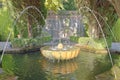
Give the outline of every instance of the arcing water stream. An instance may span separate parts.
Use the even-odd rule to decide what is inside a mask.
[[[39,9],[37,7],[33,6],[29,6],[25,8],[16,19],[13,24],[12,27],[13,28],[16,24],[20,17],[29,9],[34,9],[39,12],[40,15],[43,19],[44,21],[45,19],[43,15]],[[3,49],[2,54],[0,58],[0,65],[1,63],[3,58],[7,45],[12,33],[12,31],[10,31],[10,34],[9,32],[8,37],[6,41],[5,45]]]
[[[102,32],[102,35],[104,39],[106,46],[109,56],[110,60],[112,66],[114,66],[113,60],[109,49],[105,35],[102,29],[102,27],[94,12],[94,11],[90,9],[91,8],[84,6],[86,7],[80,7],[79,11],[80,10],[83,9],[87,9],[89,13],[90,11],[92,15],[93,15],[97,22],[101,32]],[[117,78],[115,70],[114,69],[115,79],[116,80],[117,80]],[[114,36],[113,32],[112,35]],[[110,29],[110,28],[109,27],[109,29]]]
[[[104,37],[105,42],[108,52],[110,59],[111,65],[113,66],[114,65],[113,62],[110,51],[108,46],[107,41],[105,37],[105,35],[100,24],[100,23],[97,18],[94,12],[95,11],[93,11],[88,7],[82,7],[79,9],[86,9],[92,13],[92,14],[95,18],[99,26],[100,30],[102,33],[103,39]],[[32,9],[30,8],[37,10],[42,18],[43,18],[44,21],[45,19],[40,10],[34,6],[29,6],[23,10],[14,22],[12,26],[13,27],[14,27],[19,19],[25,12],[26,11],[29,9]],[[6,39],[6,43],[3,49],[2,54],[0,58],[0,64],[1,64],[5,51],[9,40],[12,33],[12,31],[11,31],[8,36],[7,41]],[[115,70],[114,69],[115,79],[117,80],[117,78]]]

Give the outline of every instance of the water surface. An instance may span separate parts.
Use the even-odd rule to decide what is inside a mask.
[[[2,68],[4,71],[4,73],[0,74],[0,78],[0,80],[7,80],[6,77],[7,76],[1,76],[2,75],[9,75],[13,77],[18,80],[107,80],[106,78],[108,78],[108,80],[113,80],[114,79],[114,75],[112,75],[111,71],[112,67],[110,62],[108,54],[97,54],[86,52],[80,52],[79,56],[75,59],[67,61],[63,61],[61,62],[49,60],[43,57],[40,53],[41,52],[34,52],[36,53],[18,54],[5,54],[5,55],[2,62]],[[115,61],[119,58],[118,54],[117,56],[112,56],[116,59]],[[104,75],[105,78],[103,78]],[[13,80],[12,77],[11,80]],[[101,76],[102,74],[103,76]],[[101,79],[102,78],[104,79]]]

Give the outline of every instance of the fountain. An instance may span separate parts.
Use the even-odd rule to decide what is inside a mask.
[[[62,43],[58,43],[58,45],[54,48],[49,47],[51,46],[46,46],[41,48],[41,52],[43,55],[45,57],[49,59],[53,59],[62,60],[74,59],[73,58],[77,57],[80,51],[80,48],[76,46],[70,46],[66,48],[65,49]]]
[[[67,35],[68,35],[69,27],[70,26],[68,21],[65,17],[65,20],[64,18],[62,22],[62,19],[60,23],[60,19],[59,21],[58,16],[56,16],[56,22],[58,21],[59,26],[58,30],[56,30],[58,34],[58,36],[55,36],[55,39],[53,36],[53,40],[51,44],[53,46],[47,46],[43,47],[40,49],[42,54],[43,54],[43,56],[49,59],[62,60],[67,60],[72,59],[76,57],[77,57],[80,52],[80,48],[76,46],[72,45],[71,44]],[[63,27],[67,29],[66,31],[64,31],[66,30],[61,28]],[[57,26],[57,23],[56,24],[55,26]],[[62,24],[63,22],[63,26]],[[55,44],[57,45],[54,45]]]
[[[61,42],[57,44],[58,45],[53,48],[49,47],[51,46],[46,46],[42,48],[41,47],[41,51],[43,55],[43,56],[49,59],[65,60],[72,59],[78,56],[79,52],[80,52],[80,48],[79,48],[75,46],[73,46],[69,48],[64,48],[63,42],[62,44]],[[92,12],[91,13],[94,17],[95,18],[97,23],[98,23],[98,28],[99,26],[101,33],[102,31],[102,35],[104,39],[106,45],[106,49],[107,49],[110,60],[112,66],[114,66],[113,60],[109,49],[105,35],[102,29],[101,25],[94,12],[95,11],[93,11],[89,8],[85,6],[86,7],[82,7],[79,9],[87,9],[88,12]],[[117,78],[115,70],[113,72],[116,80],[117,80]],[[112,34],[114,38],[114,34],[112,32]],[[110,30],[108,23],[107,25]]]
[[[55,44],[53,40],[52,42],[52,46],[45,46],[40,49],[43,56],[49,59],[55,60],[53,59],[58,60],[67,60],[72,59],[77,57],[80,52],[80,48],[77,46],[69,44],[66,44],[66,42],[70,40],[67,39],[67,41],[64,41],[63,38],[59,37],[57,41],[58,41],[56,45],[53,44]],[[114,65],[113,62],[111,55],[109,51],[105,36],[102,29],[100,24],[92,10],[91,10],[88,8],[87,7],[88,11],[90,11],[92,13],[96,20],[99,26],[104,38],[106,46],[107,46],[108,51],[110,59],[112,66]],[[1,58],[0,57],[0,62],[1,64],[4,54],[5,50],[7,46],[9,39],[11,35],[11,31],[6,42],[6,45],[4,47]],[[16,21],[15,21],[13,26],[15,26],[17,21],[21,15],[29,8],[33,8],[37,10],[36,8],[31,6],[31,7],[26,8],[16,20]],[[60,31],[57,33],[60,33],[61,29],[57,30]],[[114,73],[116,77],[116,73],[114,71]],[[39,10],[38,12],[41,14],[41,13]],[[65,26],[70,26],[68,24]],[[60,72],[64,74],[66,73],[62,72]],[[54,72],[54,71],[52,72],[57,73],[59,72]],[[59,69],[60,68],[56,69],[59,70]]]

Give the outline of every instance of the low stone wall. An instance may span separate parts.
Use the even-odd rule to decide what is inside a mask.
[[[8,42],[6,48],[5,49],[5,53],[9,53],[7,54],[11,53],[9,54],[14,54],[18,53],[16,54],[21,53],[21,54],[33,52],[40,51],[40,47],[43,47],[41,46],[33,46],[21,48],[15,48],[11,46],[11,42]],[[6,42],[0,42],[0,54],[2,54],[4,47],[6,44]]]
[[[117,42],[113,42],[111,46],[110,51],[113,53],[120,53],[120,43]]]
[[[28,47],[24,48],[14,48],[10,47],[10,43],[9,42],[7,49],[6,47],[5,53],[27,53],[31,52],[40,51],[40,47],[43,47],[41,46]],[[81,50],[86,51],[88,51],[94,53],[102,53],[103,54],[108,53],[108,50],[106,49],[96,49],[92,47],[85,45],[83,46],[82,44],[82,46],[78,44],[75,45],[78,46],[79,46]],[[112,43],[112,45],[110,49],[109,49],[111,53],[116,53],[120,54],[120,43]],[[0,42],[0,53],[2,53],[3,47],[5,45],[5,41],[4,43],[2,42]],[[1,46],[2,46],[2,47],[1,48]]]
[[[33,47],[20,48],[11,48],[7,49],[9,48],[5,49],[5,53],[10,54],[20,54],[18,53],[22,54],[29,53],[33,52],[40,51],[40,47],[41,49],[40,45],[39,47],[37,46],[35,46]],[[4,50],[0,50],[0,55],[3,51]]]

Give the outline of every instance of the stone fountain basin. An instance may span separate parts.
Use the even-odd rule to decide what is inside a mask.
[[[80,52],[80,48],[76,46],[74,46],[71,48],[69,48],[65,50],[61,49],[62,50],[55,49],[57,50],[53,50],[49,47],[51,46],[46,46],[41,48],[41,52],[43,56],[49,59],[63,60],[67,60],[72,59],[76,57],[77,57]]]

